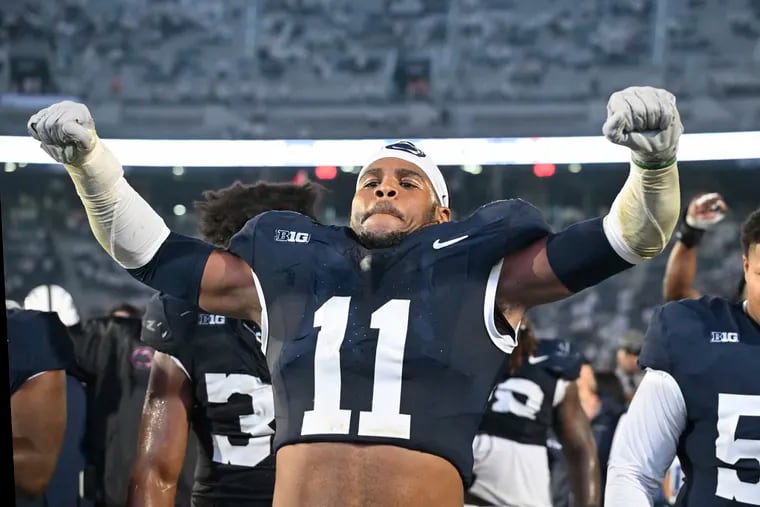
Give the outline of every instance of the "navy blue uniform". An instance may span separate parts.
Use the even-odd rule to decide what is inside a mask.
[[[200,445],[192,496],[192,506],[197,507],[271,506],[275,479],[274,460],[271,447],[274,421],[272,392],[264,356],[260,346],[260,331],[256,325],[203,312],[190,304],[169,296],[161,295],[152,298],[148,304],[143,322],[142,340],[157,350],[173,356],[181,365],[191,382],[194,402],[191,414],[191,424]]]
[[[72,366],[74,362],[73,345],[65,327],[56,313],[27,310],[6,310],[7,326],[7,338],[9,361],[9,384],[11,396],[22,387],[25,382],[32,377],[47,371],[64,370]],[[33,499],[17,492],[16,504],[20,507],[32,507],[48,505],[47,498],[53,492],[55,475],[51,480],[48,491]]]
[[[274,388],[276,423],[275,449],[293,443],[326,441],[388,444],[422,451],[448,459],[459,471],[465,484],[470,484],[473,462],[471,445],[495,380],[514,344],[510,329],[502,335],[495,325],[493,307],[501,260],[551,233],[537,209],[518,199],[487,204],[464,220],[425,227],[408,235],[397,247],[365,250],[349,228],[324,226],[294,212],[268,212],[253,219],[231,240],[230,251],[247,261],[255,273],[261,290],[263,339]]]
[[[582,355],[565,340],[541,340],[533,356],[525,357],[521,365],[514,374],[505,373],[499,380],[490,398],[487,411],[484,415],[479,432],[503,438],[525,444],[546,446],[548,434],[553,424],[554,401],[559,380],[572,381],[578,378],[583,360]]]
[[[676,380],[683,395],[687,413],[687,423],[678,443],[677,452],[687,480],[678,496],[677,505],[685,507],[760,506],[760,378],[758,366],[760,360],[760,326],[747,316],[740,303],[732,303],[725,299],[705,296],[697,300],[686,300],[670,303],[658,308],[654,313],[639,360],[641,366],[667,372]]]
[[[17,391],[29,378],[43,372],[53,370],[64,370],[72,366],[74,359],[73,346],[65,327],[61,322],[56,313],[27,310],[6,311],[8,332],[7,336],[9,359],[9,383],[11,395]]]

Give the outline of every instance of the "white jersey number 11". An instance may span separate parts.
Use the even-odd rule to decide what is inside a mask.
[[[377,343],[371,411],[360,411],[358,435],[384,437],[410,439],[410,414],[400,414],[403,359],[408,323],[410,300],[392,299],[371,314],[370,328],[379,330]],[[317,338],[314,368],[314,409],[304,413],[301,435],[323,434],[348,434],[352,411],[340,408],[341,381],[340,360],[340,347],[345,337],[349,316],[351,297],[334,296],[324,303],[314,314],[314,327],[320,328]]]

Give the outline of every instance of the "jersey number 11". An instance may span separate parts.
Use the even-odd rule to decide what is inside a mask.
[[[370,328],[379,329],[376,352],[372,404],[372,411],[359,411],[358,435],[410,439],[410,414],[400,414],[403,359],[409,316],[410,300],[392,299],[371,314]],[[317,338],[314,368],[314,409],[304,412],[301,435],[326,434],[348,434],[351,420],[351,410],[340,408],[341,381],[340,358],[340,348],[346,333],[350,308],[350,297],[334,296],[324,303],[314,314],[314,327],[320,328]]]

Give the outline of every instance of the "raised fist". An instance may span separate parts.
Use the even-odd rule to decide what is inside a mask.
[[[668,91],[651,87],[630,87],[611,94],[607,106],[607,119],[603,127],[603,132],[607,139],[614,143],[628,147],[632,150],[634,161],[643,166],[662,166],[676,159],[678,144],[683,128],[677,108],[675,97]]]
[[[705,193],[696,195],[690,202],[686,214],[685,220],[688,225],[696,229],[707,230],[724,219],[728,208],[722,195],[718,193]]]
[[[40,141],[42,149],[48,153],[52,158],[61,163],[75,165],[79,162],[90,152],[97,142],[97,138],[93,119],[87,107],[83,104],[67,101],[62,101],[39,111],[30,118],[27,125],[28,132],[35,139]]]

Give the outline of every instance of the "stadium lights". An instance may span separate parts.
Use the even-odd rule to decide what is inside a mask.
[[[395,141],[380,139],[348,140],[172,140],[106,139],[107,144],[125,166],[164,167],[273,167],[362,166],[378,147]],[[624,163],[629,161],[629,152],[626,148],[612,144],[601,136],[581,137],[417,139],[410,139],[442,166],[497,165],[532,165],[538,163],[568,164],[575,163]],[[684,134],[680,140],[679,161],[760,159],[760,131],[745,132]],[[0,162],[49,164],[53,162],[33,138],[22,136],[0,136]]]

